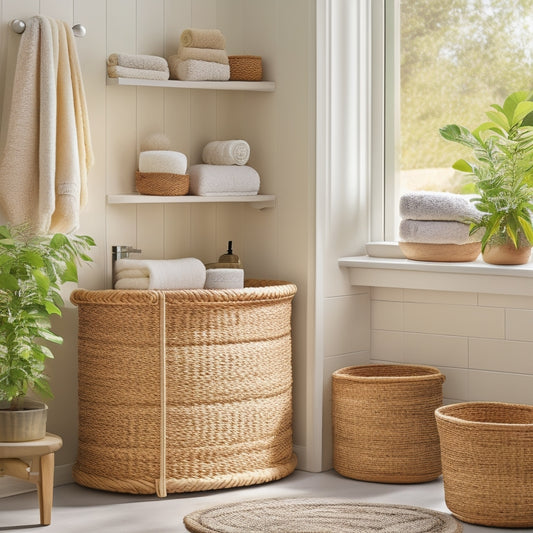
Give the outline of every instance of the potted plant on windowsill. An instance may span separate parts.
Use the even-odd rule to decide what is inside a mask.
[[[51,331],[50,315],[61,315],[61,308],[64,303],[60,293],[61,285],[68,281],[77,281],[77,266],[82,261],[92,261],[86,252],[95,242],[88,236],[65,235],[60,233],[48,236],[33,235],[27,226],[12,227],[4,225],[0,227],[0,441],[8,442],[40,439],[45,435],[47,405],[26,397],[32,391],[42,397],[53,397],[45,371],[45,361],[54,355],[45,342],[61,343],[63,339]]]
[[[453,164],[454,169],[473,175],[477,196],[472,200],[483,215],[480,220],[471,222],[471,233],[480,229],[484,230],[482,241],[482,257],[486,262],[494,264],[523,264],[529,261],[533,241],[532,204],[533,194],[533,100],[533,93],[522,91],[511,94],[506,98],[503,106],[493,104],[491,110],[486,113],[489,119],[471,131],[465,127],[454,124],[447,125],[440,129],[441,136],[445,139],[468,147],[472,153],[471,160],[460,159]]]

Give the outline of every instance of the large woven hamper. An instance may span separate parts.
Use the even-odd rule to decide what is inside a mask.
[[[75,481],[88,487],[119,492],[165,495],[169,492],[188,492],[256,484],[279,479],[292,473],[296,465],[292,442],[291,307],[296,288],[293,284],[276,281],[247,280],[245,288],[232,290],[175,290],[171,291],[131,290],[74,291],[70,300],[79,307],[79,437],[78,456],[73,471]]]
[[[469,523],[508,528],[533,527],[533,406],[495,402],[468,402],[444,406],[435,411],[441,445],[443,476],[446,503],[451,512],[459,519]]]
[[[413,483],[429,481],[438,477],[441,472],[439,441],[434,414],[435,409],[442,405],[442,384],[445,378],[437,368],[419,365],[374,364],[342,368],[332,374],[333,463],[335,470],[343,476],[360,480],[390,483]]]

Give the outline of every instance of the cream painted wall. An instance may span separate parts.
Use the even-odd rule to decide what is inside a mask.
[[[87,26],[87,37],[77,40],[88,102],[96,163],[89,176],[89,205],[82,214],[80,232],[94,236],[98,246],[93,252],[94,264],[81,270],[79,286],[90,289],[110,288],[111,245],[126,244],[141,248],[143,258],[168,258],[193,256],[207,262],[226,252],[227,240],[233,240],[234,252],[240,255],[248,277],[291,280],[299,287],[293,308],[295,407],[295,444],[305,459],[307,412],[307,330],[314,283],[312,277],[314,230],[314,50],[314,3],[307,0],[47,0],[0,0],[0,71],[11,75],[20,38],[7,27],[10,20],[42,14]],[[276,208],[258,211],[245,205],[106,205],[106,194],[132,192],[140,143],[149,133],[164,132],[171,140],[172,148],[188,155],[190,164],[199,163],[202,146],[213,139],[245,138],[251,146],[250,163],[261,175],[261,193],[277,195]],[[277,82],[274,93],[227,92],[106,86],[105,58],[112,52],[139,53],[166,56],[175,53],[181,31],[188,27],[219,27],[225,34],[228,54],[254,54],[263,56],[264,78]],[[76,456],[77,422],[76,362],[77,310],[69,304],[55,327],[65,340],[49,367],[55,398],[49,402],[49,431],[59,433],[65,441],[62,450],[56,454],[56,464],[68,471]],[[4,89],[1,83],[0,103],[4,100]],[[8,107],[1,105],[4,121]]]

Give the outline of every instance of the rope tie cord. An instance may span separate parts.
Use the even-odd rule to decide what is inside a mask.
[[[160,477],[156,487],[156,492],[158,497],[167,497],[166,480],[166,326],[166,306],[165,293],[161,291],[160,296],[160,372],[161,402],[160,435]]]

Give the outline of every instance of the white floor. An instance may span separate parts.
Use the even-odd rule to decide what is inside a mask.
[[[52,524],[46,528],[46,533],[105,533],[109,532],[132,533],[182,533],[187,531],[182,522],[184,516],[194,510],[217,504],[260,498],[285,497],[331,497],[350,498],[356,501],[391,503],[424,507],[443,512],[448,512],[444,502],[444,493],[441,480],[421,484],[397,485],[362,482],[344,478],[333,471],[318,473],[309,473],[297,470],[290,476],[282,480],[258,486],[196,493],[174,494],[162,499],[155,496],[124,495],[93,490],[72,484],[55,487]],[[39,526],[39,514],[36,492],[24,494],[0,499],[0,531],[35,531]],[[516,530],[484,527],[464,524],[464,533],[493,533]],[[523,529],[519,531],[533,531],[533,529]]]

